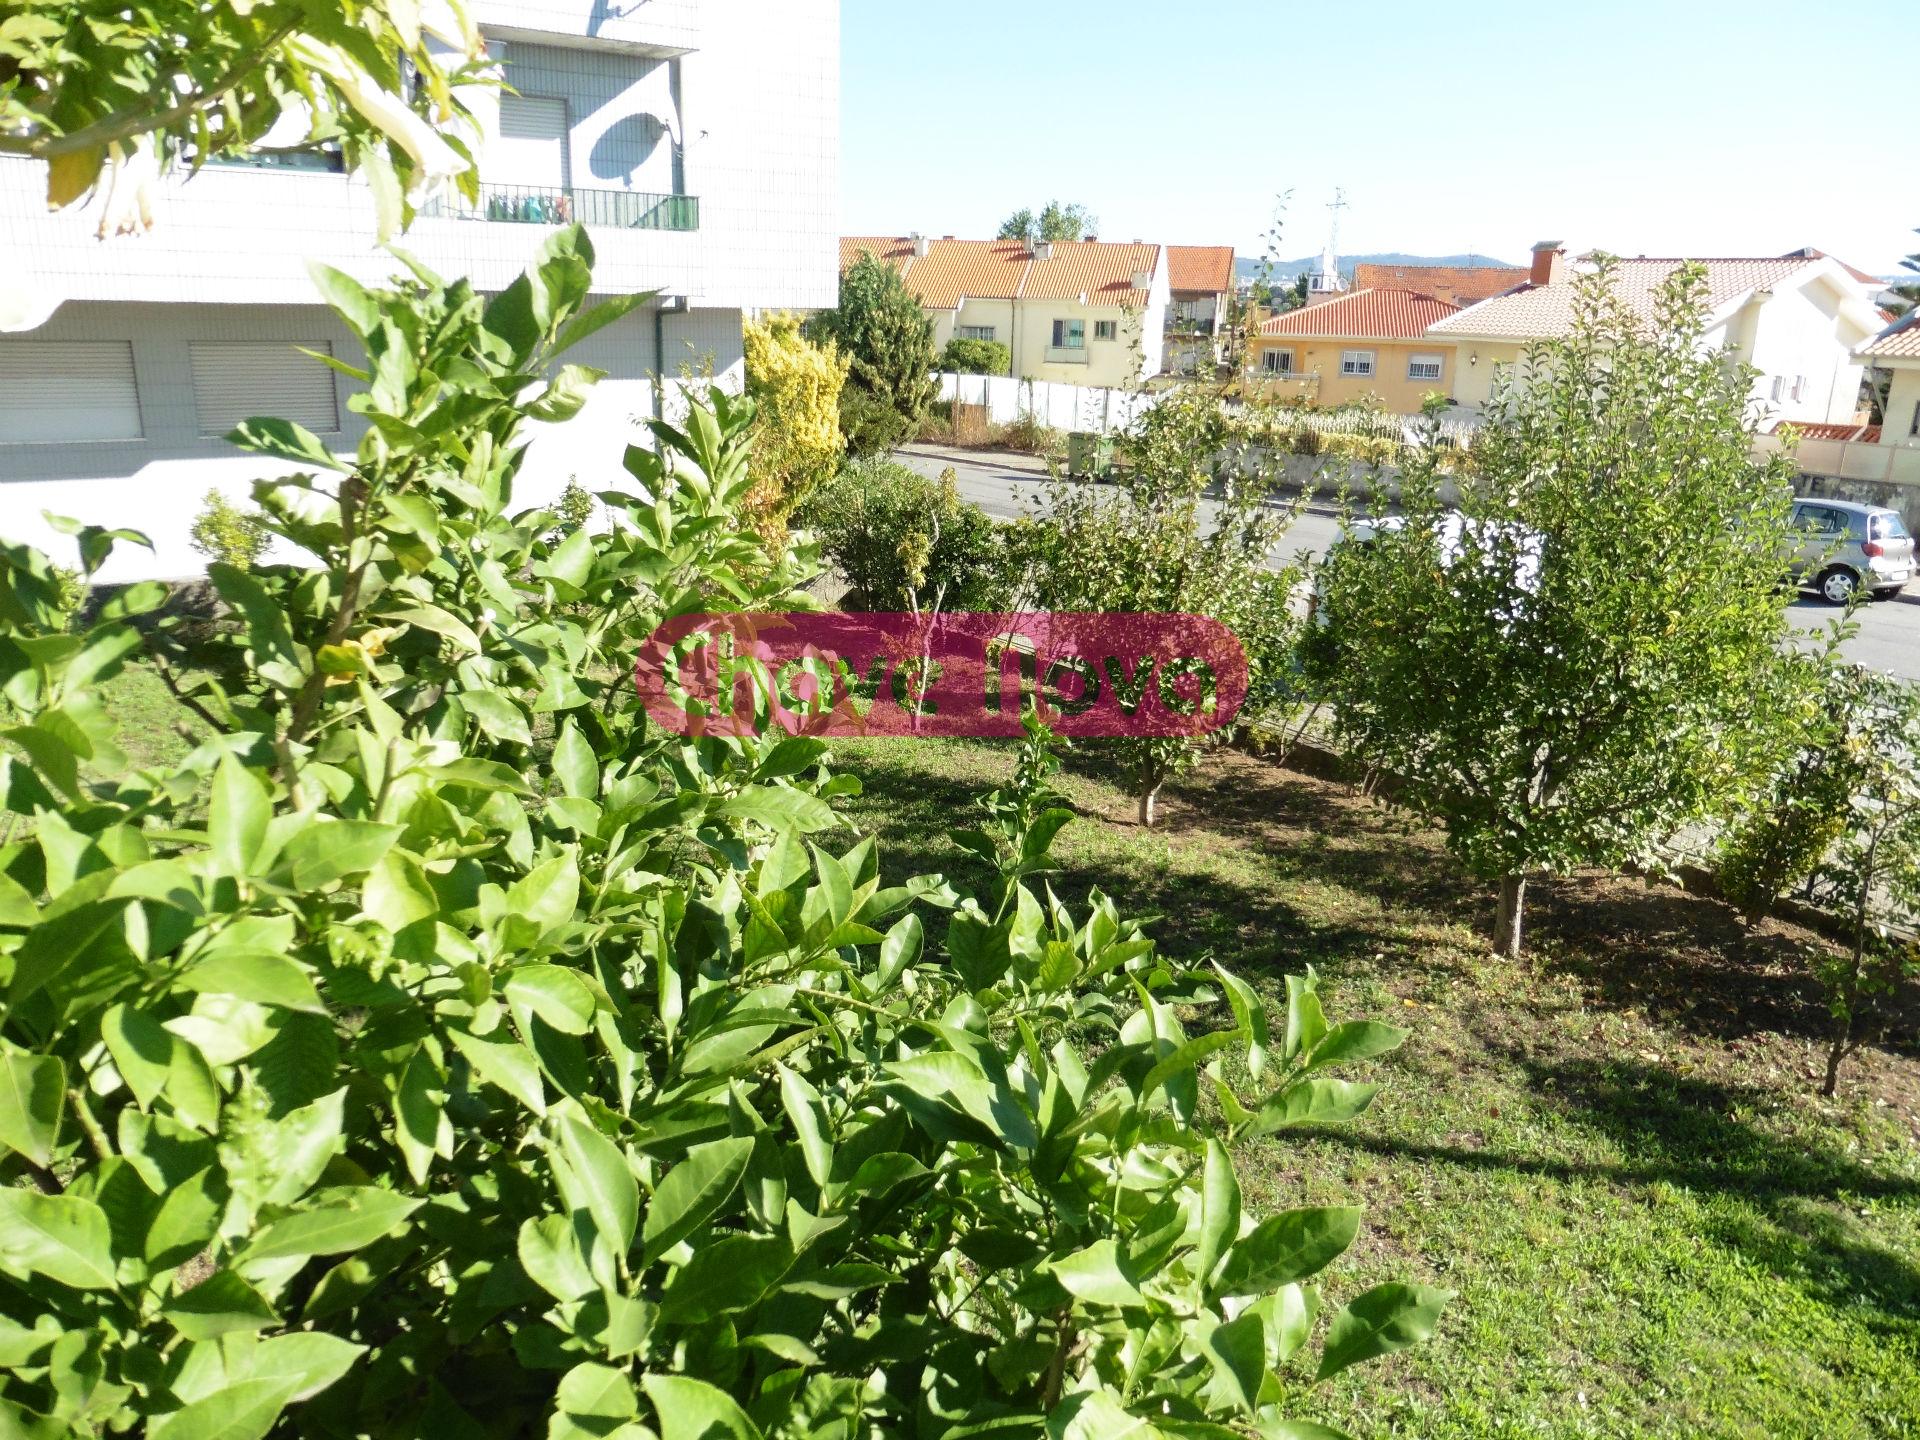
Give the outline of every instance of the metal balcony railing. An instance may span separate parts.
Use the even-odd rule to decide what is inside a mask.
[[[1071,364],[1089,364],[1089,352],[1084,346],[1078,347],[1048,345],[1045,350],[1044,359],[1046,363]]]
[[[421,210],[424,216],[512,223],[559,225],[578,222],[589,227],[692,231],[699,229],[699,200],[697,196],[655,194],[620,190],[482,184],[477,205],[460,195],[437,197]]]

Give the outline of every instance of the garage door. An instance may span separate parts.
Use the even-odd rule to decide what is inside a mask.
[[[140,439],[143,433],[130,343],[122,341],[76,341],[0,340],[0,443],[39,443]]]
[[[567,108],[563,99],[505,94],[501,95],[499,135],[487,154],[483,171],[487,184],[555,189],[570,185],[567,137]]]
[[[329,342],[322,341],[288,342],[194,342],[189,348],[198,433],[204,436],[224,436],[247,417],[266,416],[288,419],[319,435],[340,430],[333,371],[296,346],[330,355]]]

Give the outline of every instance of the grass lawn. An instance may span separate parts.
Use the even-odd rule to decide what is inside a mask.
[[[1519,967],[1493,961],[1484,940],[1493,906],[1434,840],[1341,788],[1253,758],[1227,753],[1170,789],[1155,831],[1135,826],[1132,802],[1077,762],[1063,784],[1084,817],[1061,833],[1055,889],[1077,899],[1096,884],[1153,925],[1165,949],[1185,957],[1215,956],[1276,997],[1283,974],[1316,965],[1334,1018],[1383,1017],[1414,1029],[1405,1049],[1377,1066],[1386,1088],[1362,1121],[1326,1138],[1256,1143],[1243,1158],[1250,1208],[1363,1201],[1363,1239],[1327,1276],[1330,1302],[1386,1278],[1414,1278],[1458,1290],[1433,1344],[1347,1373],[1329,1388],[1325,1415],[1362,1437],[1920,1437],[1920,1063],[1911,1050],[1864,1049],[1847,1067],[1838,1103],[1818,1098],[1820,999],[1794,958],[1813,936],[1776,926],[1749,942],[1724,906],[1665,887],[1597,876],[1532,887],[1530,961]],[[944,838],[982,788],[1005,780],[1010,752],[987,743],[892,740],[842,743],[838,762],[867,783],[852,818],[879,833],[887,868],[968,874],[967,856]]]

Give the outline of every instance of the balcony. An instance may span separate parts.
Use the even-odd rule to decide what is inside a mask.
[[[1078,347],[1047,345],[1044,354],[1044,362],[1052,364],[1062,364],[1085,365],[1089,363],[1089,350],[1083,346]]]
[[[699,197],[656,194],[621,190],[495,185],[481,185],[477,205],[458,195],[434,198],[421,212],[422,216],[555,226],[578,222],[592,228],[691,231],[699,229]]]

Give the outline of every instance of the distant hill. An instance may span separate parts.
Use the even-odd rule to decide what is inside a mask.
[[[1507,266],[1508,262],[1477,254],[1426,256],[1395,252],[1343,255],[1339,257],[1342,272],[1350,277],[1355,266],[1360,263],[1410,266],[1488,267]],[[1300,275],[1317,271],[1321,257],[1314,255],[1294,260],[1274,262],[1270,277],[1275,281],[1292,281]],[[1258,259],[1241,256],[1235,262],[1237,279],[1252,280],[1260,275],[1262,262]]]

